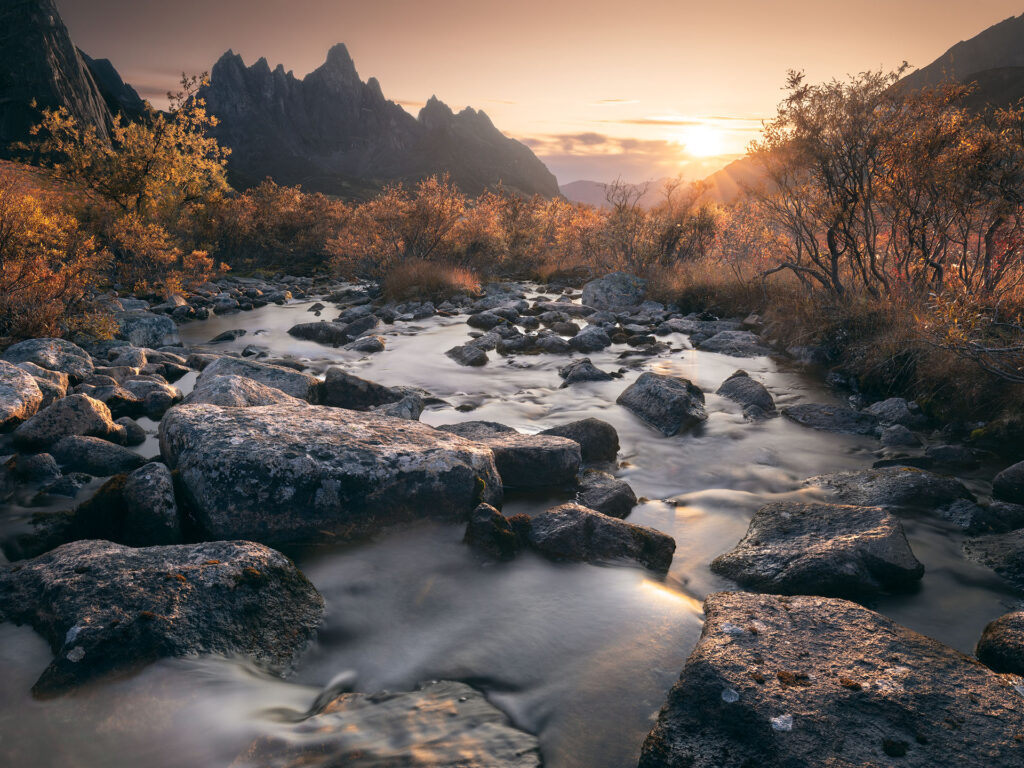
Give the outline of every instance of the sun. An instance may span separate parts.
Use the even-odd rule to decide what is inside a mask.
[[[689,155],[697,157],[709,157],[719,155],[724,152],[724,139],[721,131],[710,125],[703,124],[686,127],[675,139],[676,143],[680,144]]]

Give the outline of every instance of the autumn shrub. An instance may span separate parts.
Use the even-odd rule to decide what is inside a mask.
[[[409,259],[390,267],[383,277],[382,288],[386,300],[400,302],[414,300],[439,302],[460,294],[471,295],[479,293],[481,283],[475,273],[464,267],[446,265],[419,259]]]

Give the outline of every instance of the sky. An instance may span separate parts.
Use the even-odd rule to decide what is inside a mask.
[[[362,0],[55,0],[75,43],[90,56],[110,59],[126,81],[157,105],[184,73],[208,72],[222,53],[231,48],[249,64],[261,57],[302,77],[322,63],[331,44],[345,42],[362,78],[377,77],[386,96],[414,113],[433,94],[457,110],[469,106],[485,111],[500,130],[530,146],[563,184],[580,179],[641,181],[677,175],[700,179],[741,154],[780,100],[787,69],[802,69],[813,82],[880,67],[925,66],[955,44],[1008,17],[1024,13],[1024,0],[722,0],[698,3],[681,0]]]

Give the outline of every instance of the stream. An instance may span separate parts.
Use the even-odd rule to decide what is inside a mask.
[[[488,563],[462,543],[463,526],[424,524],[392,531],[369,542],[306,554],[296,562],[326,599],[327,613],[319,638],[287,681],[270,677],[244,661],[216,658],[166,660],[53,700],[34,700],[28,690],[52,657],[46,643],[28,627],[0,626],[0,757],[5,764],[96,768],[229,766],[256,736],[276,734],[338,674],[352,675],[355,691],[409,690],[425,680],[453,678],[478,687],[520,727],[539,736],[545,764],[553,768],[615,768],[635,765],[642,742],[701,631],[701,601],[707,593],[736,586],[708,570],[710,561],[740,540],[755,509],[773,500],[821,497],[800,484],[813,475],[871,467],[879,443],[875,439],[810,430],[781,417],[748,423],[739,405],[712,393],[739,367],[767,386],[780,406],[839,400],[799,367],[766,357],[743,359],[694,350],[683,334],[664,337],[674,351],[625,369],[621,379],[559,387],[564,355],[497,356],[482,368],[460,367],[443,352],[468,340],[465,317],[439,317],[387,326],[385,352],[366,355],[291,338],[286,329],[311,320],[310,299],[181,326],[183,344],[197,348],[226,329],[247,328],[245,337],[208,347],[208,351],[239,351],[250,344],[307,359],[317,371],[332,362],[379,384],[419,386],[447,403],[429,405],[420,419],[431,426],[467,420],[497,421],[529,433],[585,417],[601,418],[617,428],[621,445],[616,475],[630,484],[641,501],[627,520],[663,530],[678,543],[671,569],[663,581],[638,568],[552,563],[527,553],[508,563]],[[970,654],[985,625],[1018,602],[991,571],[965,560],[960,551],[963,535],[938,519],[903,519],[909,541],[926,572],[918,590],[867,604],[900,623]],[[644,370],[687,377],[706,392],[709,419],[699,431],[664,439],[614,400]],[[535,512],[569,499],[565,496],[508,495],[504,512]],[[603,370],[620,370],[625,344],[588,355]],[[0,506],[0,534],[25,521],[26,509]],[[158,454],[154,422],[140,419],[151,436],[137,450],[147,457]],[[981,496],[990,490],[976,476],[964,476],[964,483]],[[192,373],[176,384],[187,392],[196,380]]]

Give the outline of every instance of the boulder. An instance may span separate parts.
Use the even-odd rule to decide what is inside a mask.
[[[569,503],[548,510],[532,517],[527,535],[529,546],[542,555],[552,560],[597,563],[611,563],[634,561],[655,572],[664,573],[668,571],[676,545],[673,538],[653,528],[631,524],[574,503]]]
[[[124,427],[125,431],[125,439],[124,444],[128,446],[135,446],[140,445],[146,441],[146,433],[143,427],[133,419],[129,417],[122,417],[115,420],[116,425]]]
[[[865,412],[876,417],[881,425],[901,425],[908,428],[920,428],[925,425],[926,420],[917,404],[903,398],[893,397],[872,404],[864,408]]]
[[[625,407],[645,422],[666,436],[671,436],[694,427],[708,419],[704,407],[704,393],[688,379],[668,375],[646,372],[618,396],[616,402]]]
[[[92,389],[89,396],[104,403],[111,411],[112,416],[116,417],[138,415],[143,411],[143,399],[120,385],[113,385],[99,386]]]
[[[876,435],[879,427],[878,418],[871,414],[854,410],[844,406],[808,403],[782,408],[783,415],[804,426],[814,429],[845,434]]]
[[[0,569],[0,617],[18,624],[29,624],[48,641],[56,657],[32,688],[37,695],[52,695],[112,672],[135,668],[159,658],[202,654],[245,655],[277,673],[286,672],[321,623],[323,599],[291,562],[278,552],[248,541],[222,541],[200,544],[134,549],[104,541],[73,542],[13,568]]]
[[[617,432],[611,424],[595,418],[586,418],[543,430],[540,434],[567,438],[580,444],[582,460],[586,462],[602,463],[615,461],[619,450],[619,440]]]
[[[44,396],[34,377],[16,365],[5,361],[0,361],[0,431],[8,431],[25,421],[36,413],[43,403]]]
[[[142,311],[116,312],[114,318],[118,324],[117,338],[125,340],[138,347],[158,348],[164,346],[179,346],[181,342],[176,325],[173,319],[167,316]]]
[[[259,738],[232,764],[273,768],[379,768],[386,766],[409,768],[539,768],[542,764],[537,738],[512,726],[507,716],[487,701],[484,695],[462,682],[430,682],[413,692],[343,693],[314,708],[314,712],[295,722],[277,724],[275,735]]]
[[[362,337],[347,345],[345,349],[371,354],[383,352],[385,349],[385,339],[380,336],[373,335]]]
[[[462,521],[480,502],[501,503],[501,483],[490,448],[415,422],[337,408],[278,405],[244,408],[220,408],[208,405],[184,405],[171,409],[160,424],[160,449],[167,465],[178,473],[179,488],[201,528],[210,538],[245,538],[272,543],[294,543],[352,539],[372,534],[385,526],[427,518]]]
[[[480,421],[440,426],[438,430],[458,435],[484,445],[493,452],[495,465],[505,488],[538,488],[573,485],[582,460],[580,444],[568,439],[554,436],[521,434],[509,428],[493,430],[487,422]]]
[[[827,490],[832,499],[838,503],[861,506],[879,506],[891,511],[912,510],[934,512],[959,500],[973,500],[973,496],[958,479],[903,465],[837,473],[813,477],[804,482],[805,486],[818,486]]]
[[[460,365],[467,366],[477,367],[485,365],[488,361],[488,357],[485,350],[468,342],[468,344],[457,346],[447,350],[445,354]]]
[[[332,367],[327,370],[323,388],[323,401],[325,405],[355,410],[365,410],[371,407],[395,403],[407,396],[408,391],[385,386],[359,377],[349,373],[338,367]]]
[[[296,398],[312,403],[320,402],[321,382],[315,377],[284,366],[225,356],[203,367],[201,379],[225,375],[235,375],[251,379],[267,386],[272,387]]]
[[[409,393],[400,400],[392,403],[371,407],[369,410],[378,414],[395,418],[414,420],[418,420],[424,409],[424,400],[419,394],[413,393]]]
[[[249,378],[236,375],[204,375],[199,378],[193,391],[185,397],[183,402],[189,404],[206,404],[227,407],[246,407],[270,405],[290,405],[301,406],[308,405],[305,401],[291,396],[276,388],[271,387]]]
[[[612,341],[607,332],[599,326],[589,325],[566,342],[570,349],[580,352],[586,353],[599,351],[611,345]]]
[[[985,507],[966,499],[961,499],[941,508],[938,512],[942,518],[952,523],[957,527],[969,533],[1001,533],[1024,527],[1024,505],[1017,505],[993,500]]]
[[[129,474],[125,480],[122,491],[122,497],[125,510],[124,521],[124,541],[144,546],[176,544],[182,542],[182,525],[175,497],[172,476],[167,466],[158,462],[152,462],[144,465]]]
[[[881,444],[886,447],[909,447],[918,446],[920,442],[910,429],[900,424],[893,424],[882,429],[880,439]]]
[[[1024,529],[1019,529],[1007,533],[986,535],[967,540],[964,544],[964,552],[971,559],[993,570],[1018,591],[1024,592]]]
[[[43,395],[43,399],[40,407],[45,407],[56,400],[66,396],[70,385],[70,380],[68,374],[58,371],[53,371],[43,368],[32,362],[19,362],[17,367],[30,374]]]
[[[67,436],[74,435],[90,436],[121,443],[126,439],[126,429],[114,422],[109,408],[101,402],[83,394],[75,394],[56,401],[40,411],[19,426],[14,433],[14,443],[20,448],[30,450],[43,448]]]
[[[582,304],[597,310],[615,310],[632,308],[641,304],[645,299],[647,287],[647,281],[634,275],[623,272],[615,272],[589,282],[584,285],[582,292]]]
[[[563,380],[562,388],[580,382],[603,381],[612,380],[612,376],[594,365],[588,357],[574,361],[559,369],[558,374]]]
[[[631,487],[624,481],[618,479],[609,473],[598,470],[588,469],[583,472],[577,491],[576,501],[581,505],[609,516],[621,519],[628,516],[637,503],[637,498]]]
[[[793,768],[797,766],[872,766],[1010,768],[1024,761],[1024,741],[1020,737],[1024,713],[1024,698],[1010,679],[997,675],[973,659],[850,601],[820,597],[794,597],[727,592],[710,595],[704,602],[705,623],[701,636],[643,745],[638,768]]]
[[[993,496],[998,499],[1015,504],[1024,504],[1024,460],[1003,470],[994,477],[993,484]]]
[[[778,502],[763,507],[754,514],[746,534],[733,550],[716,558],[711,565],[711,571],[736,581],[743,588],[762,592],[852,597],[910,588],[922,578],[925,569],[914,556],[900,522],[880,508],[792,502]]]
[[[294,337],[336,347],[348,343],[351,339],[344,325],[332,322],[321,321],[319,322],[310,322],[297,324],[288,330],[288,334]]]
[[[94,437],[75,435],[69,435],[56,442],[49,450],[65,471],[84,472],[97,477],[109,476],[133,470],[146,463],[146,459],[125,447]]]
[[[987,666],[997,672],[1024,676],[1024,610],[1003,615],[986,626],[976,648],[976,654],[979,660]]]
[[[716,393],[740,404],[748,418],[758,418],[776,413],[775,401],[764,385],[750,377],[746,371],[738,370],[726,379]]]
[[[703,351],[719,353],[735,357],[755,357],[769,355],[772,350],[763,344],[757,335],[749,331],[741,330],[723,330],[699,343],[696,347]]]
[[[208,343],[212,344],[233,341],[247,334],[247,329],[231,329],[226,331],[225,331],[210,339]]]
[[[498,510],[489,504],[481,504],[471,513],[464,537],[464,542],[475,549],[495,559],[504,560],[512,559],[525,543],[517,532],[509,519]]]
[[[36,338],[17,343],[8,348],[2,355],[2,359],[11,363],[31,362],[45,369],[66,374],[73,383],[78,383],[90,375],[94,367],[91,357],[84,349],[64,339],[52,338]]]
[[[925,451],[925,455],[932,460],[935,465],[948,468],[964,470],[971,470],[980,466],[980,462],[974,452],[966,446],[954,444],[940,444],[928,446]]]

